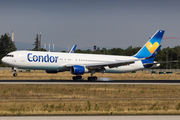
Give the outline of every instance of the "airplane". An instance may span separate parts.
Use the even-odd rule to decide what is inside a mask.
[[[1,61],[9,66],[22,69],[43,70],[45,70],[47,74],[48,73],[56,73],[60,72],[69,71],[74,75],[72,79],[75,80],[80,80],[82,79],[82,75],[86,73],[91,73],[91,75],[92,76],[88,77],[88,81],[97,80],[97,77],[92,75],[97,72],[108,73],[123,73],[141,70],[148,68],[152,68],[160,66],[161,63],[174,62],[176,61],[168,61],[158,62],[154,61],[155,57],[162,46],[160,44],[165,31],[163,30],[158,30],[147,42],[135,55],[131,56],[106,55],[94,54],[86,54],[74,53],[72,54],[59,52],[55,52],[33,51],[16,51],[8,53],[5,57],[3,57]],[[12,75],[17,76],[17,72]]]

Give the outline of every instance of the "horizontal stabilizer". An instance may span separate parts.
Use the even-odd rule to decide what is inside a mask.
[[[178,62],[178,60],[173,60],[175,61],[165,61],[152,63],[146,63],[142,65],[152,65],[165,63]]]

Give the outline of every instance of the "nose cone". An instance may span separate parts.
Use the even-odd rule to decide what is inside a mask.
[[[6,57],[4,57],[1,59],[2,63],[3,63],[7,65],[9,65],[9,63],[10,63],[8,58]]]
[[[5,58],[4,56],[1,60],[4,64],[5,62]]]

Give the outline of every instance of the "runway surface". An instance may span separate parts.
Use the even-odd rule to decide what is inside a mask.
[[[16,116],[8,117],[10,116],[4,117],[0,117],[1,120],[121,120],[119,119],[124,120],[178,120],[180,119],[180,115],[151,115],[143,116],[139,115],[137,116]]]
[[[135,85],[133,84],[142,85],[180,85],[180,80],[108,80],[104,81],[104,80],[93,81],[81,80],[77,81],[69,80],[0,80],[0,84],[131,84]]]

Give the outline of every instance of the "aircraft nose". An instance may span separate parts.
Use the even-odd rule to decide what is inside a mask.
[[[9,66],[11,66],[11,59],[7,58],[8,57],[4,57],[1,59],[2,63],[3,63]]]
[[[3,62],[1,63],[8,64],[8,61],[6,57],[4,57],[0,60]]]
[[[5,58],[4,56],[1,60],[4,64],[5,62]]]

